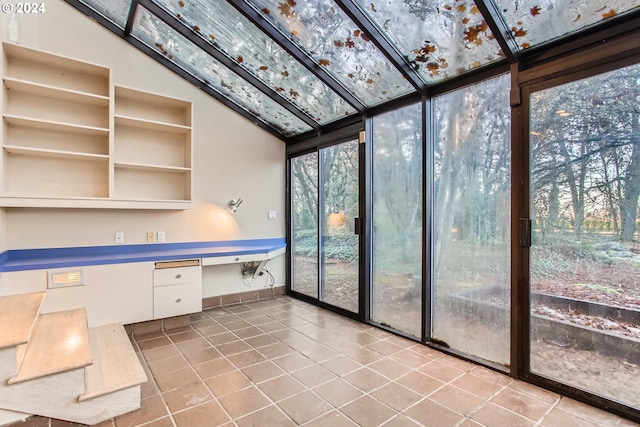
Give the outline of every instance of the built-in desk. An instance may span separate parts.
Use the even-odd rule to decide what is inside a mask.
[[[202,267],[226,264],[267,261],[286,252],[285,238],[207,242],[171,243],[10,250],[0,254],[0,295],[47,291],[43,313],[82,307],[87,308],[90,326],[116,322],[135,323],[198,311],[202,308]],[[51,285],[55,276],[66,274],[78,278],[78,282],[63,282]],[[168,264],[177,266],[169,271],[159,272],[157,265],[167,261],[177,261]],[[192,265],[182,265],[186,260],[193,261]]]
[[[284,253],[286,249],[286,243],[283,237],[273,239],[260,239],[225,241],[123,245],[30,249],[10,250],[0,254],[0,272],[31,270],[139,262],[190,259],[202,259],[202,266],[267,260]]]

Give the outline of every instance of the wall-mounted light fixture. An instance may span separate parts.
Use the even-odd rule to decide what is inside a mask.
[[[228,207],[232,213],[235,213],[240,205],[240,204],[244,201],[240,198],[236,199],[232,199],[228,204]]]

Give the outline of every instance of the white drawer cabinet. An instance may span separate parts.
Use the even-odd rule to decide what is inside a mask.
[[[154,304],[153,315],[154,319],[159,319],[202,311],[202,277],[200,265],[194,266],[181,267],[179,262],[174,262],[175,267],[165,268],[159,268],[157,263],[154,272]],[[188,261],[184,264],[192,262]]]
[[[194,283],[187,283],[178,285],[164,286],[154,288],[154,319],[158,319],[186,314],[202,311],[202,286],[199,281]]]
[[[181,267],[158,269],[154,269],[154,287],[175,285],[193,282],[201,282],[201,266],[192,266],[190,267]]]

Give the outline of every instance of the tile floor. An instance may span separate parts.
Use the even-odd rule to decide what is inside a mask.
[[[300,425],[311,427],[375,426],[402,427],[406,426],[515,427],[543,427],[640,426],[610,414],[498,373],[444,354],[416,343],[285,296],[276,299],[212,309],[193,315],[189,327],[132,338],[150,379],[142,388],[142,409],[102,423],[99,427],[190,427],[239,426],[282,427]],[[39,417],[33,417],[16,427],[71,427],[77,425]]]

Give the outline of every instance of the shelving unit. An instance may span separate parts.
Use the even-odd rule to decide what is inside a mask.
[[[114,168],[114,195],[119,198],[145,198],[187,201],[191,199],[191,106],[189,102],[151,94],[124,87],[115,87],[115,101]]]
[[[186,209],[190,207],[192,181],[191,166],[191,103],[133,89],[113,86],[108,68],[8,43],[2,43],[2,119],[0,126],[2,145],[0,152],[0,207],[62,207],[156,209]]]

